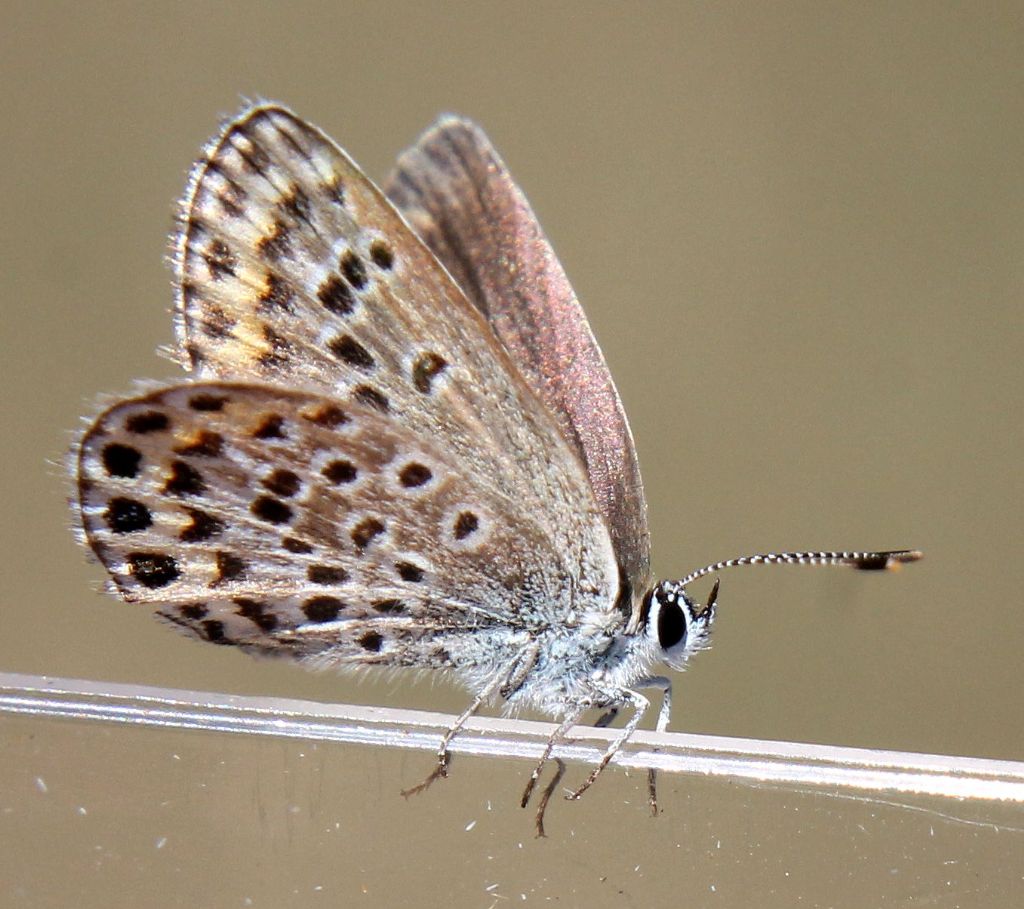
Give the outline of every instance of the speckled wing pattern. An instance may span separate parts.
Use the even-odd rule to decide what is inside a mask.
[[[80,518],[86,538],[126,600],[154,604],[165,618],[205,639],[270,652],[309,655],[331,651],[333,661],[452,666],[444,636],[487,626],[513,631],[573,619],[584,609],[612,609],[619,583],[610,536],[579,457],[494,337],[487,322],[384,197],[329,138],[282,107],[260,104],[228,124],[197,165],[182,207],[176,255],[180,349],[196,380],[119,403],[102,414],[83,438],[78,454]]]
[[[383,188],[483,314],[532,387],[558,419],[563,435],[584,461],[594,493],[609,526],[618,561],[638,600],[649,585],[649,540],[644,493],[632,435],[615,385],[579,302],[527,200],[482,130],[467,120],[450,115],[442,118],[399,158],[397,167]]]

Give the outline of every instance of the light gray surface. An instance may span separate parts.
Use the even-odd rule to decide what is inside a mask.
[[[782,547],[922,547],[927,559],[892,578],[784,568],[725,575],[714,645],[678,683],[673,730],[1014,759],[1024,756],[1022,562],[1021,242],[1024,237],[1022,35],[1017,5],[695,6],[558,6],[331,4],[285,7],[9,4],[0,38],[3,262],[4,584],[0,669],[126,682],[458,711],[465,697],[443,685],[317,676],[180,639],[133,609],[91,592],[102,573],[86,565],[69,536],[59,461],[71,430],[100,393],[125,393],[135,378],[181,375],[152,352],[171,338],[164,240],[189,162],[242,93],[278,98],[324,127],[376,177],[441,109],[459,110],[483,124],[532,201],[595,327],[632,420],[650,503],[655,572],[674,576],[723,556]],[[318,748],[314,772],[302,746],[5,720],[0,838],[17,860],[21,904],[128,905],[309,905],[327,867],[339,891],[387,905],[438,887],[454,906],[491,905],[485,886],[501,879],[503,896],[558,897],[562,905],[738,904],[1002,906],[1021,885],[1020,839],[929,812],[683,781],[664,794],[666,817],[647,819],[642,779],[612,772],[578,805],[554,805],[547,842],[533,844],[530,818],[515,807],[525,768],[462,759],[443,788],[406,803],[395,792],[425,774],[424,758],[349,747]],[[172,806],[182,852],[155,850],[164,803]],[[33,780],[41,774],[58,797],[41,801]],[[488,868],[518,869],[515,889]],[[986,819],[1017,830],[1019,816]]]
[[[338,743],[436,752],[440,739],[457,719],[449,714],[382,706],[366,706],[235,695],[0,672],[0,714],[189,730],[199,732],[298,739],[310,743]],[[898,793],[938,796],[972,803],[972,810],[990,810],[989,802],[1024,804],[1024,763],[958,756],[935,755],[652,731],[635,730],[611,762],[618,767],[709,777],[723,777],[732,782],[820,788],[841,793],[852,790],[862,798],[884,800]],[[450,744],[450,753],[495,758],[521,758],[533,766],[545,751],[556,724],[505,717],[476,716],[467,720]],[[576,726],[570,739],[557,742],[552,757],[592,767],[620,732],[608,727]],[[553,766],[548,768],[545,779],[556,776]]]

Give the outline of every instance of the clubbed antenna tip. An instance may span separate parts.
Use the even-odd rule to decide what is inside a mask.
[[[862,557],[848,563],[858,570],[898,570],[901,565],[910,563],[920,560],[923,556],[923,552],[916,550],[856,554]]]
[[[690,573],[679,585],[684,586],[701,577],[727,568],[748,565],[771,564],[822,565],[846,565],[863,571],[896,570],[902,565],[916,561],[923,557],[923,552],[916,550],[901,550],[897,551],[790,552],[769,553],[724,560]]]

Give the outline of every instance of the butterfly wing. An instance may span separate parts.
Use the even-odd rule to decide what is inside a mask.
[[[260,104],[226,125],[195,168],[181,212],[175,262],[178,281],[178,328],[183,354],[202,381],[170,392],[218,395],[216,384],[244,381],[271,394],[307,394],[361,418],[371,448],[373,433],[400,441],[406,458],[430,457],[463,491],[465,522],[470,531],[496,529],[476,537],[480,560],[474,569],[440,538],[422,532],[408,548],[445,581],[436,607],[449,627],[475,625],[484,608],[511,626],[530,619],[564,623],[581,609],[603,609],[617,597],[618,581],[610,538],[580,461],[539,399],[529,389],[482,317],[384,197],[330,139],[282,107]],[[204,510],[226,527],[238,527],[234,549],[246,550],[246,532],[265,531],[259,550],[249,559],[251,586],[222,601],[214,597],[218,550],[205,551],[203,564],[160,585],[132,583],[151,575],[162,579],[179,546],[196,540],[166,535],[163,549],[135,546],[144,537],[119,537],[118,508],[148,512],[154,526],[178,527],[189,515],[175,497],[158,495],[174,478],[175,456],[202,437],[202,427],[182,418],[195,408],[174,397],[176,434],[148,455],[156,466],[145,497],[121,492],[102,455],[112,425],[133,433],[125,419],[147,399],[126,402],[103,415],[83,441],[80,464],[81,516],[87,539],[127,597],[173,606],[203,601],[207,622],[238,610],[237,595],[248,600],[269,589],[295,606],[308,592],[307,565],[290,550],[292,534],[268,533],[249,501],[233,497]],[[344,539],[360,521],[380,520],[393,530],[418,516],[399,509],[388,520],[374,511],[398,507],[391,493],[401,491],[381,481],[358,504],[358,521],[347,509],[313,508],[324,534],[316,553],[326,567],[332,538]],[[298,473],[290,462],[300,460],[297,443],[262,460],[243,446],[237,462],[254,490],[271,464]],[[398,600],[381,576],[361,574],[348,562],[338,566],[362,585],[364,602]],[[211,431],[233,445],[242,425],[229,420]],[[283,503],[302,522],[309,511],[296,499]],[[205,489],[216,490],[231,472],[205,479]],[[247,393],[254,414],[262,406],[255,387]],[[124,497],[139,504],[118,504],[108,520],[111,502]],[[263,559],[278,575],[260,576]],[[260,647],[250,627],[245,644]],[[276,431],[270,412],[263,434]],[[128,440],[117,444],[147,454]],[[198,410],[204,421],[218,412]],[[339,458],[350,457],[339,441]]]
[[[592,487],[609,526],[618,561],[639,596],[648,585],[650,553],[645,501],[634,443],[621,401],[597,342],[567,278],[526,199],[484,133],[468,120],[445,116],[398,159],[398,167],[384,187],[388,195],[481,311],[533,388],[559,420],[562,434],[584,460]]]
[[[183,206],[177,252],[179,333],[183,349],[200,378],[251,379],[354,398],[387,413],[423,437],[443,437],[463,464],[471,464],[490,484],[522,483],[527,505],[564,505],[566,494],[586,513],[594,510],[579,482],[578,459],[561,439],[552,417],[524,383],[480,315],[386,199],[330,139],[283,108],[266,105],[249,110],[228,125],[197,166]],[[564,521],[561,510],[546,513],[552,527]]]
[[[177,385],[117,404],[100,416],[79,447],[80,518],[86,537],[126,601],[156,604],[162,617],[202,638],[270,653],[324,657],[324,662],[459,665],[446,638],[469,628],[488,629],[509,641],[536,624],[547,603],[565,602],[576,593],[568,579],[580,570],[555,551],[546,524],[516,501],[516,484],[493,485],[466,469],[440,439],[411,435],[390,416],[351,397],[341,400],[269,386],[220,382]],[[592,581],[600,576],[599,566],[591,565]]]

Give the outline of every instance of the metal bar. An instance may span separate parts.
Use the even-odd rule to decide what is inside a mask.
[[[387,707],[327,704],[296,700],[240,696],[8,673],[0,673],[0,713],[270,736],[437,751],[440,736],[455,721],[453,716]],[[967,799],[1024,803],[1024,763],[971,758],[684,734],[638,731],[614,759],[619,766],[747,780],[880,792],[899,792]],[[498,718],[473,718],[453,741],[451,751],[461,754],[538,759],[553,729],[553,724]],[[555,754],[565,760],[592,764],[598,760],[616,730],[577,726],[570,742],[557,746]]]

